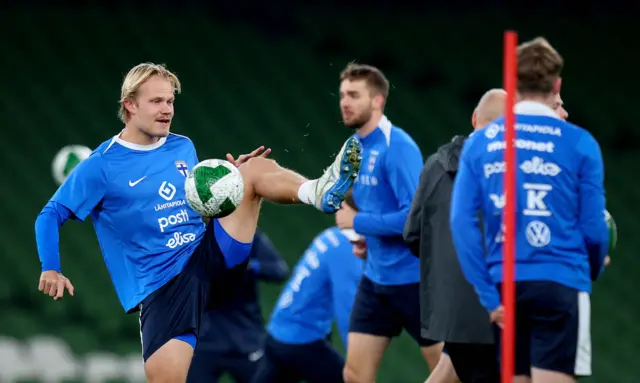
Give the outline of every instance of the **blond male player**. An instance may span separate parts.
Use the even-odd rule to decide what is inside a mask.
[[[185,382],[213,279],[226,275],[227,269],[241,267],[246,263],[256,229],[262,198],[284,204],[309,204],[326,213],[334,213],[343,200],[345,191],[352,185],[360,166],[360,145],[355,138],[348,139],[333,163],[319,179],[309,180],[265,158],[262,147],[237,159],[227,156],[239,168],[245,183],[245,198],[233,214],[224,218],[211,220],[208,224],[185,203],[184,179],[199,160],[190,138],[169,133],[174,111],[174,94],[182,89],[178,78],[162,65],[143,63],[131,69],[122,84],[120,116],[125,125],[124,130],[102,144],[75,169],[46,205],[36,220],[36,239],[42,266],[39,290],[57,300],[63,297],[65,288],[73,296],[74,289],[70,281],[61,274],[58,243],[59,227],[70,218],[82,221],[90,215],[117,294],[126,312],[140,311],[142,344],[146,375],[149,382]]]

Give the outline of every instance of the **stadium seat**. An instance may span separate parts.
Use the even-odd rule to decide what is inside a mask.
[[[29,339],[26,346],[28,351],[29,358],[32,362],[34,376],[44,383],[58,383],[67,380],[79,378],[80,367],[70,349],[68,345],[63,341],[57,338],[49,336],[37,336]]]
[[[6,382],[10,383],[32,378],[33,378],[33,366],[30,359],[24,349],[23,345],[18,341],[14,339],[6,337],[0,337],[0,382]]]
[[[124,376],[128,382],[133,383],[145,382],[144,363],[141,354],[132,354],[124,357],[121,363],[121,369]]]
[[[128,372],[127,370],[122,368],[125,363],[123,359],[116,355],[111,353],[99,352],[90,352],[84,358],[84,381],[87,383],[101,383],[126,377]],[[141,361],[138,363],[142,365]]]

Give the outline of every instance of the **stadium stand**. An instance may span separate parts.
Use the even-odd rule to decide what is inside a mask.
[[[5,53],[0,61],[6,91],[0,93],[0,116],[4,137],[0,144],[5,166],[0,178],[6,187],[0,188],[6,218],[2,247],[0,289],[0,380],[10,382],[32,380],[44,382],[75,381],[142,381],[138,316],[125,316],[117,301],[90,224],[69,224],[62,229],[61,248],[63,270],[76,286],[76,296],[57,303],[41,296],[35,288],[40,269],[33,234],[34,218],[56,188],[50,174],[50,162],[59,147],[75,143],[94,147],[122,129],[116,115],[121,78],[131,66],[143,61],[164,62],[181,77],[184,94],[178,97],[174,132],[191,136],[202,158],[222,158],[226,152],[243,153],[261,144],[272,148],[274,158],[311,176],[319,163],[327,163],[326,152],[337,147],[349,133],[338,120],[337,73],[352,59],[381,66],[393,83],[387,111],[391,120],[412,133],[425,155],[456,134],[470,132],[470,114],[479,95],[487,89],[501,85],[501,48],[502,14],[471,15],[386,13],[382,11],[336,14],[314,9],[299,12],[286,28],[278,24],[258,28],[241,20],[231,20],[195,10],[176,10],[167,18],[166,10],[128,11],[100,9],[37,8],[29,10],[12,9],[0,13],[0,25],[12,32],[0,38]],[[633,277],[640,274],[640,262],[637,258],[639,219],[631,207],[640,206],[636,181],[627,175],[640,173],[638,153],[639,132],[633,129],[634,105],[626,86],[626,73],[633,73],[623,40],[610,38],[622,34],[627,27],[603,20],[600,28],[592,28],[577,19],[550,20],[541,31],[531,22],[522,21],[519,29],[524,38],[544,34],[564,55],[566,63],[564,100],[572,121],[592,129],[602,145],[607,169],[608,208],[616,218],[621,239],[609,270],[593,290],[593,322],[594,376],[584,382],[639,382],[640,377],[635,366],[640,343],[640,331],[635,323],[640,312]],[[261,224],[292,265],[313,235],[331,223],[331,219],[297,207],[277,211],[267,204]],[[395,343],[383,363],[380,382],[415,382],[425,378],[427,370],[408,338]],[[272,307],[279,287],[265,287],[262,297],[266,311]],[[596,56],[584,56],[595,45],[604,50]],[[613,61],[617,68],[603,71]],[[167,21],[158,30],[157,20]]]

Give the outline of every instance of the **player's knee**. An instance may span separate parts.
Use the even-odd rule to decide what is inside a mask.
[[[352,365],[347,363],[344,368],[343,371],[343,379],[345,383],[368,383],[363,378],[358,372],[357,370],[352,367]]]
[[[239,166],[239,169],[242,174],[251,174],[274,170],[278,166],[275,160],[270,159],[262,157],[255,157],[246,161],[246,162]]]
[[[245,183],[252,183],[258,178],[262,175],[271,171],[277,169],[278,165],[276,161],[271,159],[260,157],[256,157],[250,159],[241,165],[239,167],[240,172],[244,179]]]
[[[187,374],[185,371],[174,369],[163,368],[159,366],[151,366],[145,365],[145,374],[147,383],[166,383],[185,382]]]
[[[432,345],[428,346],[421,347],[421,351],[425,360],[429,366],[432,371],[438,363],[442,355],[442,351],[443,343],[437,343]]]

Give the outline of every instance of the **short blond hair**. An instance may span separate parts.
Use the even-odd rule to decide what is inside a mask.
[[[150,77],[157,75],[162,77],[170,82],[174,90],[174,92],[179,94],[181,91],[181,84],[177,76],[166,68],[164,64],[145,63],[141,63],[131,69],[124,78],[121,90],[121,97],[119,103],[120,105],[118,114],[119,118],[122,122],[126,123],[129,118],[129,114],[124,105],[125,100],[131,100],[135,97],[138,90]]]

